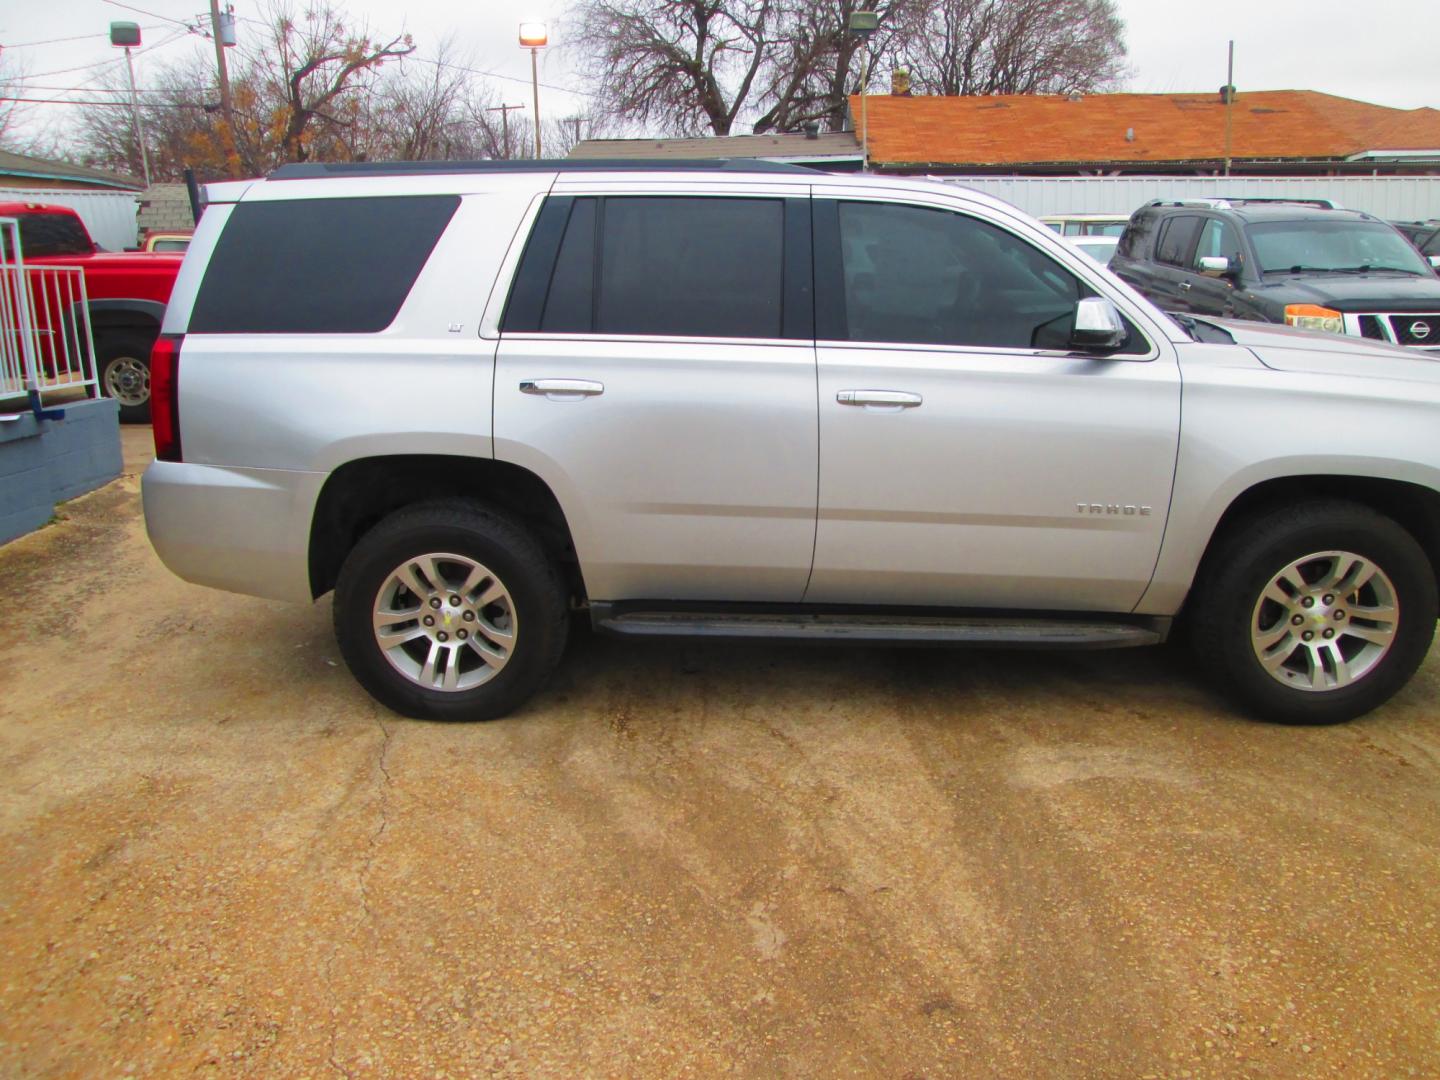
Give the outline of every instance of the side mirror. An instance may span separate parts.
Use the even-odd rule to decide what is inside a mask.
[[[1073,348],[1090,351],[1113,351],[1124,345],[1127,335],[1123,320],[1118,310],[1110,300],[1100,297],[1089,297],[1077,301],[1074,328],[1069,342]]]
[[[1207,256],[1202,256],[1199,261],[1200,270],[1207,275],[1219,277],[1227,277],[1231,271],[1230,261],[1227,257]]]
[[[1428,255],[1428,261],[1431,267],[1440,270],[1440,255]]]

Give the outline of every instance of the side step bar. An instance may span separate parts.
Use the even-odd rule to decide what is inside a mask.
[[[1146,624],[1116,620],[1002,616],[936,616],[814,613],[772,613],[616,610],[609,605],[595,604],[591,613],[596,630],[623,636],[678,636],[741,639],[774,639],[837,642],[887,642],[899,644],[1042,648],[1105,649],[1159,644],[1165,640],[1169,620],[1148,620]]]

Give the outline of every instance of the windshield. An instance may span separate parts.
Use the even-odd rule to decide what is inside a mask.
[[[1391,227],[1380,223],[1350,220],[1320,221],[1311,219],[1250,225],[1249,232],[1262,272],[1310,271],[1365,272],[1372,270],[1393,270],[1428,276],[1429,270],[1413,246]]]

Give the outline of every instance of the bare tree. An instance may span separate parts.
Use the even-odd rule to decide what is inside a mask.
[[[766,70],[767,80],[763,96],[765,109],[754,122],[754,132],[799,130],[809,123],[818,123],[832,132],[845,129],[847,96],[861,91],[863,39],[848,30],[850,18],[858,9],[876,12],[880,28],[869,40],[872,70],[907,40],[929,3],[923,0],[789,0],[778,20],[778,45]]]
[[[60,131],[52,126],[41,125],[36,120],[33,107],[18,99],[27,97],[27,74],[25,64],[0,50],[0,149],[36,157],[55,158],[61,153]]]
[[[339,11],[329,5],[308,7],[299,17],[287,6],[272,8],[269,13],[269,39],[247,55],[268,98],[283,102],[284,111],[278,119],[279,140],[286,161],[303,161],[311,156],[311,145],[329,138],[340,139],[340,130],[352,123],[363,108],[354,91],[361,87],[362,79],[384,63],[412,53],[415,48],[409,34],[372,40],[366,26],[352,26]]]
[[[1111,88],[1126,74],[1124,27],[1113,0],[938,0],[930,5],[928,14],[910,24],[902,50],[912,60],[911,80],[916,91],[939,95],[978,95],[1087,92]]]
[[[576,8],[577,39],[585,44],[580,67],[602,103],[620,120],[648,125],[676,134],[729,134],[741,114],[753,105],[760,88],[757,82],[766,66],[777,58],[775,30],[780,0],[583,0]]]

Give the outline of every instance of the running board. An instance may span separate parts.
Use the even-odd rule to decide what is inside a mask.
[[[1030,648],[1105,649],[1159,644],[1165,640],[1167,626],[1156,620],[1145,626],[1130,622],[1076,619],[973,616],[950,617],[796,613],[769,614],[631,610],[621,613],[604,610],[592,612],[596,629],[621,636],[679,636],[742,639],[776,639],[839,642],[876,642]]]

